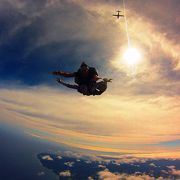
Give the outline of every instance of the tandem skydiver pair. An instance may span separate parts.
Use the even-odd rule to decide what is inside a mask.
[[[99,76],[96,69],[93,67],[89,67],[86,63],[82,62],[82,63],[77,71],[75,72],[70,73],[61,71],[55,71],[54,70],[53,75],[59,75],[68,78],[74,78],[74,82],[77,84],[69,84],[65,82],[58,78],[57,81],[59,83],[69,88],[74,89],[75,89],[80,93],[84,95],[90,96],[91,95],[100,95],[106,91],[108,82],[112,82],[112,79],[104,78],[99,77]]]

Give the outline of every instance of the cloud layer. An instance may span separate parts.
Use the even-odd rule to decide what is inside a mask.
[[[174,157],[179,156],[179,125],[179,102],[177,98],[163,97],[124,97],[114,96],[106,94],[106,97],[96,97],[92,98],[82,97],[81,95],[73,96],[73,94],[68,94],[62,91],[57,91],[46,87],[42,88],[38,87],[37,88],[20,90],[11,90],[1,89],[0,97],[1,101],[1,121],[18,124],[25,128],[25,131],[32,136],[41,138],[82,149],[99,151],[103,152],[126,153],[131,153],[136,154],[139,156],[153,156],[153,154],[157,156]]]
[[[166,180],[174,179],[178,179],[180,176],[179,171],[180,165],[180,161],[176,159],[159,159],[149,158],[151,159],[145,158],[136,158],[136,161],[133,161],[133,158],[126,157],[122,158],[111,158],[107,159],[102,157],[94,157],[94,159],[90,156],[85,156],[81,154],[70,152],[66,152],[50,153],[41,153],[37,155],[38,158],[43,166],[51,170],[55,173],[62,176],[69,176],[73,179],[86,179],[93,180],[91,179],[106,180],[159,180],[168,179]],[[51,157],[54,161],[47,161],[42,158],[47,155]],[[68,167],[64,165],[70,161],[74,164]],[[56,157],[60,154],[62,158],[60,160]],[[128,160],[132,159],[132,161]]]

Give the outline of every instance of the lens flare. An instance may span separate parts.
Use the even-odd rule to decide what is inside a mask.
[[[141,58],[141,55],[139,50],[135,48],[128,48],[124,53],[123,58],[128,65],[135,65],[139,63]]]

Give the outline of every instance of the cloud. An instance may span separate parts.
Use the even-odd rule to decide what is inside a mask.
[[[40,172],[38,172],[38,176],[44,176],[46,174],[42,171]]]
[[[170,173],[169,172],[165,170],[161,170],[162,173],[166,174]]]
[[[153,163],[148,164],[153,167],[158,167]]]
[[[58,159],[62,159],[62,157],[61,156],[57,156]]]
[[[145,158],[140,158],[131,156],[127,156],[125,155],[120,157],[114,162],[118,165],[125,163],[134,165],[134,163],[144,163],[150,159],[143,157]]]
[[[65,162],[64,164],[69,167],[73,167],[74,163],[75,162]]]
[[[115,180],[120,179],[120,176],[112,173],[108,171],[110,170],[107,169],[103,171],[101,171],[98,173],[99,177],[100,180],[111,180],[109,179]]]
[[[180,170],[177,170],[175,166],[167,166],[170,170],[170,172],[171,174],[176,176],[180,176]]]
[[[172,169],[172,174],[178,176],[180,176],[180,170]]]
[[[64,171],[63,171],[59,173],[59,176],[66,177],[70,177],[71,176],[71,172],[68,170]]]
[[[155,180],[155,178],[148,175],[142,174],[144,175],[134,175],[124,174],[114,173],[110,172],[107,168],[106,170],[98,172],[99,178],[101,180],[118,180],[123,179],[130,180],[134,179],[135,180]]]
[[[100,168],[106,168],[106,166],[105,165],[101,165],[101,164],[97,166]]]
[[[41,157],[43,161],[44,160],[53,161],[52,157],[48,155],[43,156]]]
[[[95,180],[90,176],[89,175],[88,180]]]
[[[108,44],[111,40],[109,35],[113,29],[109,23],[109,21],[103,21],[99,17],[99,13],[91,10],[77,1],[38,1],[20,1],[16,0],[16,3],[9,1],[2,3],[2,9],[10,8],[11,15],[4,11],[3,19],[6,23],[1,25],[6,31],[2,32],[2,38],[6,34],[7,38],[3,41],[7,42],[5,44],[2,40],[2,45],[0,49],[2,62],[1,70],[1,75],[7,80],[12,79],[7,73],[9,69],[14,74],[13,79],[14,81],[18,79],[25,84],[32,85],[44,83],[50,83],[51,79],[48,73],[57,68],[61,68],[70,71],[75,71],[84,57],[88,63],[103,66],[100,59],[104,59],[107,63],[108,53],[112,48],[110,44]],[[9,16],[12,17],[11,22],[15,22],[10,24],[8,20]],[[106,34],[101,33],[104,29],[106,26]],[[37,77],[35,78],[29,75],[33,73]],[[14,65],[14,68],[11,68],[10,65]]]
[[[175,166],[166,166],[170,169],[175,169]]]
[[[163,143],[161,142],[173,141],[180,138],[179,133],[178,118],[179,120],[179,104],[176,97],[132,97],[123,97],[108,95],[104,97],[90,98],[88,99],[79,95],[73,96],[71,93],[67,94],[62,91],[58,91],[47,87],[39,87],[35,88],[14,90],[1,89],[1,93],[0,97],[1,101],[1,121],[4,121],[12,123],[12,118],[14,123],[23,125],[29,135],[62,144],[82,149],[100,151],[98,152],[130,153],[137,154],[137,156],[144,156],[151,157],[153,152],[158,156],[165,156],[178,157],[178,146],[171,147],[168,143]],[[76,108],[80,104],[82,108]],[[131,109],[131,114],[129,113],[129,109]],[[106,114],[102,114],[105,110]],[[70,107],[71,112],[68,111]],[[132,121],[134,125],[132,127]]]

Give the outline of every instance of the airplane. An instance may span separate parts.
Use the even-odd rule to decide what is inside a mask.
[[[118,10],[117,12],[116,10],[117,14],[113,14],[113,16],[116,16],[119,20],[120,17],[124,17],[124,15],[120,15],[120,12],[122,12]]]

